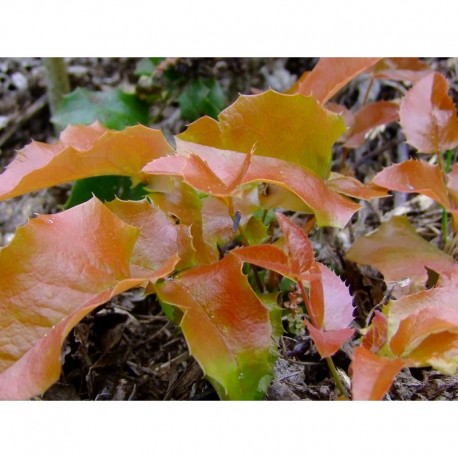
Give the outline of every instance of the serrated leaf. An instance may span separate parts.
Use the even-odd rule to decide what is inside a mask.
[[[52,144],[33,142],[18,152],[17,156],[0,177],[0,199],[3,200],[43,188],[57,185],[83,178],[107,175],[118,175],[132,177],[140,181],[146,177],[139,172],[143,166],[155,158],[174,152],[160,131],[140,126],[129,127],[122,131],[114,131],[106,129],[97,122],[89,126],[70,126],[62,132],[58,143]]]
[[[359,347],[355,349],[350,369],[352,376],[352,400],[381,400],[389,390],[396,376],[405,365],[404,361],[397,359],[391,359],[376,355],[363,347]]]
[[[84,316],[117,294],[170,273],[176,264],[176,258],[169,260],[155,272],[130,265],[130,260],[140,229],[125,224],[95,198],[88,202],[56,215],[43,215],[31,220],[24,226],[19,228],[10,244],[0,250],[0,399],[25,399],[43,392],[58,379],[60,372],[61,345],[68,333]]]
[[[135,186],[132,184],[132,180],[128,177],[116,176],[99,176],[77,180],[72,188],[70,196],[65,205],[67,209],[85,202],[94,196],[103,201],[110,201],[117,197],[124,200],[139,200],[145,197],[148,193],[143,182]]]
[[[392,102],[382,101],[378,101],[364,106],[354,114],[354,120],[353,124],[346,135],[344,146],[348,148],[358,148],[363,144],[368,133],[375,128],[393,122],[398,121],[399,117],[399,106]]]
[[[346,254],[347,259],[356,263],[374,266],[382,273],[386,282],[396,282],[407,278],[414,283],[424,284],[427,279],[426,267],[441,270],[453,265],[453,259],[417,234],[414,228],[405,216],[394,216],[389,221],[384,223],[373,233],[359,238]]]
[[[314,324],[315,326],[326,331],[333,331],[340,330],[349,326],[353,319],[354,308],[352,304],[353,300],[348,288],[340,277],[323,264],[315,262],[312,271],[311,269],[312,277],[310,283],[310,298],[311,306],[314,311],[313,315],[317,318]]]
[[[291,271],[298,280],[305,279],[309,270],[310,270],[314,261],[314,255],[311,243],[307,236],[302,229],[281,213],[276,213],[275,215],[285,239],[285,246]]]
[[[359,206],[353,202],[330,190],[324,181],[314,174],[297,165],[278,159],[267,157],[258,156],[258,148],[256,148],[246,172],[240,180],[241,185],[258,182],[269,182],[283,187],[293,192],[305,202],[313,211],[319,226],[327,225],[341,227],[345,225]],[[230,187],[234,177],[243,166],[247,158],[246,154],[189,143],[177,139],[177,148],[181,155],[160,158],[151,162],[142,169],[143,172],[158,175],[174,175],[183,177],[184,181],[195,188],[204,192],[222,196],[229,195]],[[196,160],[197,155],[201,161]]]
[[[99,92],[94,92],[83,88],[79,88],[74,91],[64,96],[63,100],[52,120],[52,121],[60,131],[68,125],[85,124],[90,124],[97,121],[109,129],[121,130],[128,126],[138,124],[148,124],[148,106],[137,98],[136,94],[128,94],[116,88],[112,88]]]
[[[307,96],[312,95],[319,101],[324,104],[341,89],[355,77],[380,60],[380,58],[321,58],[315,67],[304,79],[299,82],[297,90],[300,93]]]
[[[271,344],[272,329],[269,320],[269,312],[252,290],[246,278],[241,271],[242,264],[235,256],[229,255],[220,261],[209,266],[193,268],[172,280],[156,285],[157,294],[163,300],[180,308],[184,313],[181,327],[186,338],[191,352],[196,359],[222,399],[255,399],[263,397],[272,377],[273,359]]]
[[[408,143],[415,147],[421,153],[439,153],[446,150],[455,148],[458,144],[458,121],[455,104],[448,94],[448,83],[444,76],[436,72],[432,72],[424,77],[413,86],[402,100],[400,108],[400,122]]]
[[[223,91],[217,80],[213,78],[207,79],[199,78],[186,86],[178,99],[182,119],[190,121],[194,121],[201,116],[206,115],[216,118],[225,105],[225,99]]]
[[[234,103],[219,114],[218,121],[204,117],[191,124],[185,132],[177,136],[177,140],[209,146],[220,149],[248,153],[256,146],[255,155],[279,159],[291,162],[313,171],[321,177],[326,178],[330,172],[331,160],[331,150],[334,143],[345,130],[344,123],[340,117],[326,110],[313,98],[300,95],[285,95],[270,90],[261,94],[249,96],[240,96]]]

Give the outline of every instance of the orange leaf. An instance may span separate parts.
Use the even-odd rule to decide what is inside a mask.
[[[304,277],[310,269],[314,260],[313,248],[309,239],[302,229],[281,213],[276,213],[275,215],[283,233],[285,240],[289,263],[292,271],[297,279],[299,280]]]
[[[320,103],[325,103],[356,76],[371,66],[378,62],[381,58],[321,58],[317,64],[304,80],[301,81],[298,86],[298,92],[306,96],[313,95]]]
[[[155,158],[169,154],[173,151],[160,131],[144,127],[139,125],[127,128],[123,131],[115,131],[106,129],[96,122],[89,126],[69,126],[62,132],[59,143],[49,145],[38,142],[33,142],[18,152],[17,156],[1,176],[0,183],[0,199],[6,199],[43,188],[83,178],[105,175],[120,175],[140,178],[140,171],[143,166]]]
[[[442,172],[438,166],[417,160],[411,160],[390,166],[384,169],[375,176],[372,182],[379,186],[392,190],[409,193],[416,192],[427,196],[439,203],[446,209],[452,208],[452,204],[448,196],[447,189],[443,177]]]
[[[330,190],[322,179],[297,165],[278,159],[257,156],[258,147],[240,183],[241,185],[256,182],[265,182],[277,184],[293,192],[305,202],[313,211],[319,226],[326,225],[340,227],[344,226],[360,206]],[[193,171],[192,166],[187,166],[190,156],[171,156],[159,158],[146,165],[142,172],[158,175],[173,175],[182,176],[185,182],[204,192],[219,195],[224,195],[224,187],[233,181],[234,171],[239,171],[247,155],[233,151],[223,150],[196,144],[186,144],[186,150],[192,151],[194,156],[198,155],[209,169],[215,174],[224,186],[217,185],[214,179],[206,179],[206,176],[198,175]],[[185,143],[180,141],[181,149]]]
[[[352,375],[352,396],[353,400],[381,400],[389,390],[396,376],[405,365],[403,361],[399,359],[389,359],[376,355],[363,347],[359,347],[354,350],[353,359],[350,368]]]
[[[306,325],[319,353],[322,358],[330,357],[340,349],[344,343],[352,337],[354,333],[354,329],[349,328],[337,330],[327,331],[321,330],[315,327],[306,320],[305,321]]]
[[[140,232],[131,259],[132,263],[154,271],[163,266],[165,262],[177,254],[181,260],[176,267],[180,269],[192,266],[194,259],[194,250],[192,246],[192,239],[189,226],[178,224],[161,210],[151,205],[147,200],[139,201],[123,201],[116,199],[105,204],[115,215],[128,224],[140,228]]]
[[[402,81],[407,81],[415,83],[425,76],[433,71],[426,62],[416,58],[385,58],[380,61],[373,67],[373,71],[372,73],[375,78],[381,78]]]
[[[218,116],[219,122],[208,117],[204,117],[191,124],[185,132],[177,136],[177,151],[182,154],[189,154],[195,152],[191,143],[214,147],[220,149],[240,152],[248,154],[255,145],[255,155],[288,161],[313,171],[322,178],[326,178],[330,171],[332,146],[346,128],[340,117],[325,109],[313,98],[300,95],[285,95],[270,90],[259,95],[241,96]]]
[[[58,379],[60,371],[60,355],[62,342],[71,329],[88,313],[117,294],[169,273],[174,269],[176,258],[155,272],[148,270],[143,271],[135,266],[129,267],[130,260],[140,229],[127,225],[94,198],[88,202],[56,215],[43,215],[31,220],[24,226],[19,228],[10,244],[0,251],[0,355],[0,399],[24,399],[41,393]]]
[[[458,144],[458,121],[455,104],[448,94],[448,83],[444,76],[436,72],[432,72],[417,82],[401,101],[400,112],[400,122],[408,142],[420,152],[425,153],[439,153],[446,150],[455,148]]]
[[[444,332],[458,332],[458,287],[443,287],[418,292],[391,302],[387,305],[390,331],[390,347],[394,354],[398,356],[408,357],[410,352],[420,344],[429,335]]]
[[[357,148],[364,143],[366,135],[374,128],[397,121],[399,118],[399,109],[398,105],[392,102],[383,101],[379,101],[363,106],[354,116],[354,122],[351,128],[346,135],[346,139],[344,146],[348,148]]]
[[[327,182],[328,186],[335,191],[348,196],[360,199],[369,200],[377,198],[385,197],[388,195],[385,189],[370,183],[366,185],[352,177],[343,175],[333,172],[332,171]]]
[[[362,342],[362,346],[371,352],[376,353],[384,346],[387,341],[388,322],[386,318],[383,314],[376,310],[370,326],[368,330],[364,336]]]
[[[149,197],[159,209],[176,218],[182,224],[190,227],[192,238],[192,244],[195,250],[195,260],[198,265],[205,264],[210,264],[219,260],[219,254],[216,248],[209,245],[204,240],[203,233],[202,210],[202,202],[197,193],[192,187],[181,181],[178,181],[172,191],[167,193],[152,193]]]
[[[333,271],[323,264],[315,262],[311,272],[312,274],[310,284],[310,298],[311,306],[315,319],[312,319],[312,323],[317,327],[326,331],[335,331],[340,330],[349,326],[353,319],[354,308],[352,304],[352,297],[347,286]]]
[[[172,280],[156,285],[155,289],[160,299],[178,307],[184,312],[181,327],[186,338],[191,352],[203,369],[205,374],[213,383],[221,398],[226,399],[248,399],[259,398],[263,396],[272,377],[273,361],[271,343],[271,329],[268,310],[253,292],[246,278],[241,271],[242,264],[235,256],[229,255],[220,261],[208,266],[194,268]]]
[[[413,227],[405,216],[394,216],[389,221],[382,224],[374,233],[359,238],[346,254],[347,259],[356,263],[374,266],[382,273],[386,282],[394,282],[399,281],[407,277],[414,283],[424,284],[427,279],[426,267],[436,270],[445,269],[453,264],[453,259],[417,234]]]

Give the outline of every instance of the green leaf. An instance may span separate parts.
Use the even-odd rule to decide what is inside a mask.
[[[134,74],[137,76],[140,76],[145,75],[149,76],[153,74],[155,70],[157,65],[164,60],[166,59],[164,58],[160,58],[157,57],[153,58],[145,58],[141,59],[137,62]]]
[[[56,126],[60,130],[71,124],[90,124],[97,120],[106,127],[111,129],[120,130],[128,126],[139,123],[144,124],[148,124],[148,106],[139,100],[135,94],[128,94],[118,89],[111,89],[101,92],[95,92],[79,88],[65,96],[56,114],[53,116],[52,121]]]
[[[145,183],[140,183],[133,187],[132,181],[129,177],[125,177],[112,175],[112,176],[93,177],[79,180],[74,184],[69,198],[65,205],[65,208],[71,208],[89,200],[92,196],[96,196],[100,201],[110,201],[117,197],[123,200],[142,200],[148,193],[145,189]]]
[[[180,107],[181,117],[192,122],[204,114],[216,119],[218,115],[225,105],[225,98],[221,87],[216,79],[205,79],[199,78],[188,85],[178,99]]]

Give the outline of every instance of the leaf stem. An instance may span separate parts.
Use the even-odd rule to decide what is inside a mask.
[[[446,175],[450,172],[451,168],[451,164],[453,159],[453,150],[448,150],[445,157],[445,163],[442,157],[442,153],[438,152],[438,164],[442,172],[445,182],[446,178]],[[447,211],[444,207],[442,210],[442,234],[443,242],[444,246],[448,243],[448,215]]]
[[[256,285],[260,293],[262,293],[265,291],[264,286],[261,280],[257,266],[250,264],[253,274]],[[242,243],[245,246],[249,246],[250,244],[245,232],[242,226],[237,221],[237,228],[239,232]],[[236,222],[236,214],[234,211],[233,202],[230,196],[227,201],[230,216],[233,222]]]
[[[341,395],[348,399],[348,396],[344,387],[342,381],[338,372],[332,359],[332,357],[327,357],[326,360],[327,363],[332,376],[339,391]]]
[[[329,368],[330,372],[341,395],[348,399],[348,397],[340,377],[335,366],[333,361],[331,357],[325,358]],[[313,325],[318,327],[320,325],[316,321],[313,314],[311,310],[311,306],[310,301],[303,285],[302,281],[298,281],[297,283],[299,286],[304,302],[307,311],[311,321]]]

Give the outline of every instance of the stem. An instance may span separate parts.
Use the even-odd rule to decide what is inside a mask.
[[[372,87],[374,82],[374,78],[371,78],[371,79],[368,85],[362,105],[366,105],[367,102],[369,97],[370,91]]]
[[[333,361],[331,357],[325,358],[329,368],[330,372],[341,395],[346,397],[348,399],[346,392],[336,368]],[[299,286],[304,302],[306,308],[313,325],[318,327],[318,323],[316,323],[316,320],[311,310],[311,306],[310,301],[303,285],[301,281],[297,282]]]
[[[64,60],[63,58],[43,58],[43,62],[45,69],[49,103],[52,115],[55,114],[62,100],[64,95],[70,91],[70,86],[69,79]]]
[[[341,395],[348,399],[348,397],[340,377],[334,364],[332,357],[327,357],[326,360],[327,363],[332,376],[339,391]]]
[[[302,281],[298,281],[297,283],[299,286],[304,302],[307,312],[313,325],[318,327],[319,326],[311,309],[311,305],[307,294],[303,285]]]
[[[446,175],[451,171],[451,165],[453,157],[453,150],[448,150],[446,154],[445,163],[442,157],[442,153],[438,153],[438,164],[442,172],[445,182],[446,180]],[[447,210],[443,208],[442,211],[442,234],[443,242],[444,246],[448,243],[448,215]]]
[[[261,280],[257,266],[250,264],[253,274],[256,285],[260,293],[264,293],[264,286]],[[237,226],[240,236],[243,245],[246,246],[250,245],[247,237],[242,226],[238,223]],[[230,217],[234,222],[236,217],[234,211],[232,198],[228,197],[227,201]]]

